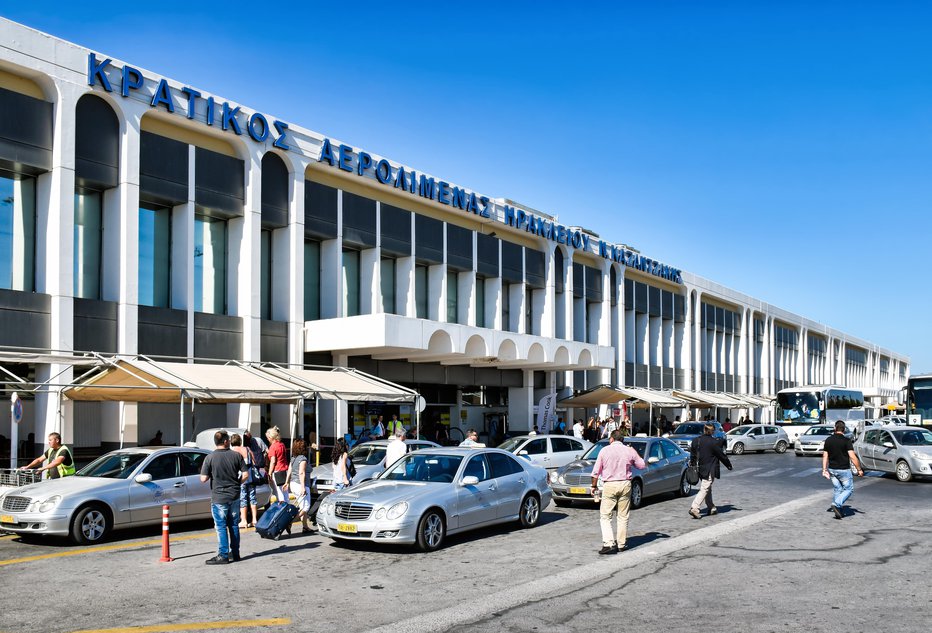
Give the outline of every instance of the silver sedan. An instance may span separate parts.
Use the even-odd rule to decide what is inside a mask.
[[[356,475],[353,479],[354,484],[361,483],[375,478],[386,468],[384,463],[388,445],[393,440],[375,440],[356,445],[349,453],[356,471]],[[310,476],[316,479],[316,494],[329,494],[333,489],[333,464],[328,462],[312,469]],[[429,448],[440,447],[436,443],[424,440],[404,440],[407,452]]]
[[[880,428],[869,428],[854,443],[854,449],[864,469],[869,469],[894,474],[900,482],[908,482],[915,476],[932,476],[932,431],[922,427],[910,426],[889,426]]]
[[[17,533],[23,536],[55,535],[68,536],[78,544],[98,543],[113,530],[161,523],[163,504],[171,505],[171,522],[211,518],[210,483],[200,482],[200,468],[209,451],[193,447],[166,447],[162,448],[131,448],[111,452],[98,458],[72,476],[44,481],[5,492],[0,498],[0,530]],[[268,485],[257,486],[258,503],[265,506],[269,497]]]
[[[684,476],[690,455],[667,438],[643,437],[627,437],[622,441],[633,447],[647,464],[647,469],[635,469],[632,473],[631,507],[636,508],[641,506],[644,498],[673,491],[679,496],[687,496],[692,489]],[[600,440],[581,458],[551,473],[550,480],[554,501],[558,506],[569,506],[575,501],[595,502],[591,489],[591,475],[598,453],[609,444],[608,440]]]
[[[409,453],[374,480],[332,494],[325,498],[319,509],[318,522],[321,534],[337,540],[361,540],[397,544],[415,544],[423,551],[437,550],[446,536],[494,524],[516,521],[528,529],[538,524],[541,510],[552,501],[546,471],[505,451],[492,448],[453,447],[427,449]]]

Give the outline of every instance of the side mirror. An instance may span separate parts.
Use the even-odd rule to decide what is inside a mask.
[[[901,389],[897,392],[897,402],[900,406],[904,406],[905,404],[905,388]]]
[[[479,481],[478,477],[474,476],[465,476],[461,481],[461,486],[473,486],[478,485]]]
[[[144,474],[137,475],[134,479],[135,482],[141,484],[148,483],[154,480],[153,479],[152,475],[148,473],[142,473]]]
[[[892,442],[888,441],[884,441],[886,442],[883,442],[883,446],[886,448],[892,449],[896,447],[895,446]]]
[[[652,456],[648,458],[647,463],[650,464],[655,464],[659,462],[659,458],[655,456]]]
[[[528,451],[526,450],[522,450],[517,453],[520,456],[525,456],[529,455]]]
[[[576,460],[580,460],[582,456],[581,454],[578,454],[574,456],[575,461]]]

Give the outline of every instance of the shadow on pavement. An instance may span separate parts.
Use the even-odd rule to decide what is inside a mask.
[[[648,544],[656,540],[670,538],[670,535],[666,533],[656,532],[647,532],[647,533],[627,538],[626,545],[626,549],[631,549]]]

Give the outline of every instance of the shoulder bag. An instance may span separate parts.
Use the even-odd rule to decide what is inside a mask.
[[[691,456],[685,473],[686,481],[691,485],[696,485],[700,482],[700,477],[698,469],[698,456],[694,457]]]

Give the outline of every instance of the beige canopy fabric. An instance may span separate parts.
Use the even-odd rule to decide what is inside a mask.
[[[413,401],[419,396],[416,392],[352,369],[341,368],[310,370],[290,369],[274,366],[196,364],[133,359],[120,359],[102,366],[95,373],[64,390],[63,395],[72,400],[178,403],[181,399],[218,403],[295,403],[303,399],[317,398],[354,401]]]
[[[681,407],[687,405],[684,400],[674,397],[670,392],[666,391],[629,387],[615,387],[607,385],[602,385],[576,396],[562,400],[559,404],[566,407],[593,408],[603,404],[615,404],[623,400],[635,400],[634,406],[653,407]]]
[[[685,400],[692,406],[700,408],[713,407],[725,407],[729,408],[745,406],[745,403],[731,394],[727,394],[704,391],[674,390],[672,394]]]

